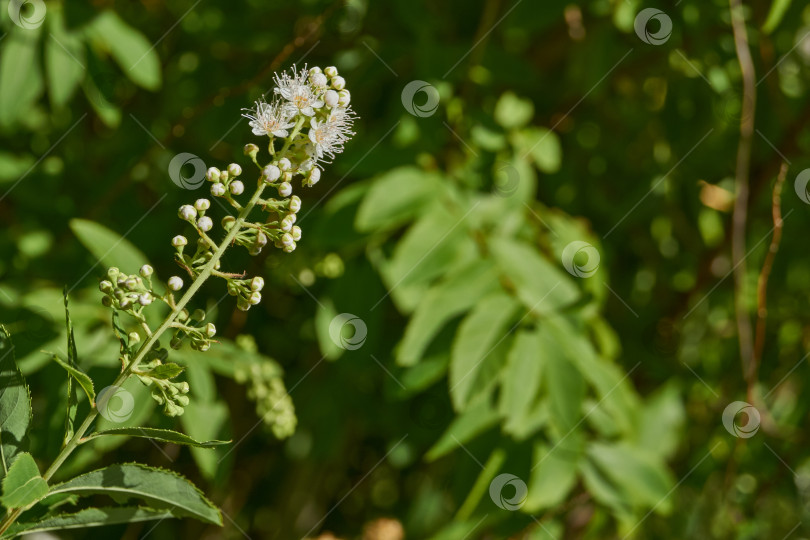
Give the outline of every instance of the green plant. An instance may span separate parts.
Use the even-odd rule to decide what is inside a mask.
[[[246,116],[255,135],[269,137],[267,164],[258,162],[259,147],[249,143],[244,150],[260,172],[256,188],[245,204],[236,200],[244,191],[241,166],[232,162],[224,171],[212,167],[204,174],[211,183],[211,195],[224,199],[238,214],[222,218],[224,237],[217,243],[209,234],[215,225],[207,212],[212,208],[208,198],[179,208],[179,217],[193,226],[198,238],[193,253],[185,236],[174,236],[175,260],[192,281],[177,300],[173,294],[184,289],[182,277],[171,276],[162,294],[152,267],[145,263],[135,275],[110,267],[100,285],[103,305],[112,311],[112,324],[120,346],[121,373],[97,396],[92,379],[82,370],[65,292],[67,358],[48,353],[68,374],[67,408],[63,448],[42,475],[33,457],[23,450],[32,413],[28,389],[15,361],[10,336],[4,327],[0,336],[0,372],[3,382],[0,392],[0,451],[2,490],[0,500],[7,514],[0,524],[0,538],[27,532],[188,516],[210,523],[222,525],[221,513],[193,484],[173,473],[137,464],[116,464],[55,484],[49,482],[66,460],[79,446],[98,437],[117,436],[144,437],[201,448],[213,448],[223,441],[200,442],[179,432],[145,427],[132,427],[89,431],[99,414],[114,421],[132,413],[133,397],[121,387],[134,376],[150,388],[152,397],[169,417],[181,416],[190,402],[188,381],[173,381],[185,370],[182,365],[167,361],[169,354],[159,341],[171,331],[170,347],[178,350],[186,339],[196,351],[207,351],[215,341],[216,329],[212,323],[204,323],[205,311],[185,309],[210,276],[225,280],[229,295],[237,297],[237,307],[245,311],[260,301],[264,278],[220,271],[223,255],[232,245],[241,245],[255,256],[269,243],[289,253],[294,250],[302,232],[295,222],[302,201],[292,193],[291,180],[300,175],[304,186],[313,186],[321,177],[321,164],[342,151],[344,143],[351,137],[354,118],[344,80],[334,67],[315,68],[276,75],[275,97],[269,105],[262,98]],[[106,494],[118,500],[136,498],[146,505],[88,508],[72,513],[60,513],[64,505],[75,503],[79,496]],[[279,438],[291,435],[296,421],[283,386],[277,402],[266,412],[275,414],[274,431]],[[146,313],[157,302],[170,308],[164,319],[153,330]],[[82,391],[91,410],[76,428],[77,411]],[[122,314],[134,319],[138,328],[128,332],[121,319]],[[267,214],[267,218],[252,222],[251,214],[257,207]],[[261,197],[269,186],[277,190],[281,199]],[[31,517],[16,523],[24,515]]]

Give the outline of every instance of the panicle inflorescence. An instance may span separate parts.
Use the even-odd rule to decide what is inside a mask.
[[[257,255],[269,245],[288,253],[294,251],[303,234],[296,220],[302,207],[301,198],[294,194],[293,181],[300,176],[302,188],[314,186],[321,178],[323,163],[330,163],[354,134],[352,128],[356,117],[351,108],[351,97],[344,80],[335,67],[306,67],[275,75],[271,101],[260,98],[244,115],[254,135],[268,137],[268,161],[261,161],[259,146],[250,142],[243,151],[258,169],[257,187],[248,201],[241,197],[247,193],[242,167],[235,162],[222,169],[210,166],[205,175],[210,184],[210,196],[223,208],[233,207],[238,216],[227,214],[215,220],[210,198],[202,198],[178,208],[178,217],[195,231],[196,242],[179,233],[171,239],[176,262],[187,276],[189,286],[212,276],[224,279],[229,294],[236,297],[236,306],[244,312],[261,301],[264,282],[262,277],[221,271],[220,259],[226,248],[235,245],[243,246],[251,255]],[[135,317],[148,336],[154,340],[143,312],[155,300],[166,303],[173,311],[169,326],[173,332],[171,347],[178,348],[186,340],[195,350],[207,351],[217,331],[212,323],[204,323],[205,314],[200,309],[191,314],[183,308],[190,298],[188,292],[176,303],[174,296],[187,286],[180,275],[169,276],[162,292],[152,284],[153,268],[145,264],[137,275],[128,275],[112,267],[100,285],[104,305]],[[165,357],[150,352],[140,366],[133,365],[133,372],[152,387],[152,395],[170,416],[180,415],[187,402],[187,384],[171,382],[165,373],[175,373],[164,364]],[[116,329],[122,344],[122,364],[125,368],[141,337],[137,331],[124,336]],[[254,389],[257,401],[266,394],[272,397],[283,392],[283,382],[270,379]],[[277,409],[279,432],[287,433],[290,428],[286,405]],[[248,220],[250,211],[258,206],[265,215],[257,221]],[[261,197],[266,188],[276,190],[278,197]],[[224,234],[228,243],[214,239]]]

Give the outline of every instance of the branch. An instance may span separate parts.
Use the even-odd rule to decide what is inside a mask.
[[[748,39],[741,0],[729,0],[731,19],[736,50],[743,81],[743,94],[742,113],[740,123],[740,136],[737,153],[735,182],[736,196],[732,221],[732,262],[734,270],[735,300],[735,308],[740,354],[743,372],[747,379],[753,364],[753,344],[751,322],[745,304],[745,293],[746,263],[745,265],[747,209],[749,194],[749,177],[756,99],[755,71],[749,48]]]
[[[750,387],[756,380],[764,346],[767,311],[767,287],[769,278],[780,243],[783,229],[783,221],[781,211],[781,194],[788,170],[788,165],[783,163],[773,188],[772,201],[772,213],[774,226],[772,239],[758,279],[757,296],[757,313],[756,328],[752,366],[747,378]]]

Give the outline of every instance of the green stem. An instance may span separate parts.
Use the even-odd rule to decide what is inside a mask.
[[[126,367],[115,379],[111,386],[121,386],[145,357],[166,330],[170,328],[180,313],[204,283],[211,275],[215,265],[221,258],[243,226],[247,217],[259,201],[266,184],[260,179],[258,188],[249,201],[241,210],[235,222],[208,262],[170,313],[157,329],[143,344],[132,361]],[[88,430],[99,413],[97,408],[93,408],[72,437],[66,444],[43,475],[46,482],[50,480],[56,472],[82,441],[83,436]],[[6,531],[18,518],[25,509],[18,508],[10,511],[0,524],[0,534]],[[284,157],[293,139],[298,135],[306,119],[302,117],[298,120],[290,137],[286,142],[279,154]]]

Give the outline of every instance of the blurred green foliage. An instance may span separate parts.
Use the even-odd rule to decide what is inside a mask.
[[[740,77],[726,2],[688,0],[657,5],[672,22],[672,37],[659,45],[645,43],[634,31],[635,17],[647,5],[634,0],[514,2],[306,1],[297,3],[99,2],[48,2],[43,25],[25,30],[10,20],[3,5],[0,50],[0,319],[9,329],[34,402],[32,454],[47,464],[62,444],[66,372],[41,351],[64,347],[62,288],[68,286],[80,365],[101,389],[116,373],[117,345],[95,284],[107,264],[135,269],[148,260],[160,276],[172,274],[169,240],[177,228],[176,207],[199,195],[174,185],[166,170],[173,156],[187,151],[218,167],[241,158],[241,145],[254,140],[239,112],[272,85],[272,73],[295,62],[337,66],[351,87],[359,134],[315,188],[301,193],[303,239],[294,253],[235,258],[234,266],[266,276],[266,300],[247,317],[217,287],[203,287],[208,313],[227,339],[204,354],[182,349],[172,359],[185,365],[193,401],[179,420],[161,417],[139,381],[128,387],[139,405],[126,425],[178,429],[198,440],[233,439],[233,444],[212,450],[116,437],[95,439],[73,456],[58,480],[102,465],[133,460],[179,471],[194,481],[225,513],[225,528],[174,520],[59,533],[65,537],[109,536],[298,538],[332,530],[338,537],[398,538],[378,517],[401,521],[409,538],[788,538],[805,536],[810,489],[806,395],[810,255],[800,233],[810,224],[805,201],[793,181],[809,163],[810,7],[787,0],[753,3],[746,9],[759,93],[751,175],[747,303],[753,315],[757,275],[771,236],[771,185],[783,160],[791,165],[783,197],[784,235],[770,281],[765,349],[758,385],[748,390],[741,372],[733,310],[730,207],[741,110]],[[720,420],[729,402],[750,400],[758,395],[762,426],[752,438],[734,437]],[[348,351],[329,325],[344,312],[359,317],[368,332],[362,346]],[[491,497],[492,480],[507,472],[526,484],[528,492],[515,512],[504,509],[516,484]],[[588,242],[599,258],[591,274],[588,257],[567,260],[590,277],[572,275],[563,253],[572,242]],[[424,81],[428,89],[409,99],[402,92],[411,81]],[[282,398],[286,415],[268,414]],[[294,404],[297,429],[286,436]],[[95,429],[122,427],[103,419]]]

